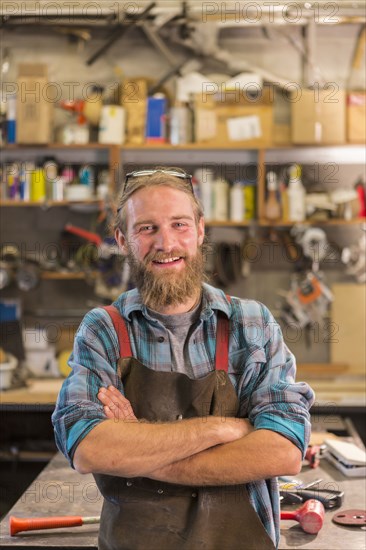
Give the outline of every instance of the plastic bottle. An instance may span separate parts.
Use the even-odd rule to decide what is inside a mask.
[[[46,180],[46,195],[48,199],[53,199],[53,189],[54,183],[58,175],[58,166],[55,159],[50,158],[45,161],[43,167],[44,171]]]
[[[33,202],[42,201],[46,200],[46,179],[44,169],[39,167],[32,171],[31,186],[31,190],[30,197]]]
[[[278,200],[277,193],[278,189],[277,180],[277,176],[275,172],[270,171],[267,175],[267,191],[268,189],[267,199],[265,205],[265,217],[269,220],[276,220],[280,219],[281,215],[281,209],[280,204]]]
[[[219,221],[228,221],[229,190],[229,186],[227,181],[222,179],[217,179],[214,183],[214,211],[213,216],[214,220]]]
[[[26,161],[21,163],[19,187],[20,187],[20,199],[26,201],[30,201],[31,183],[31,177],[32,173],[35,169],[35,164],[32,162]]]
[[[362,218],[366,217],[366,185],[361,175],[355,184],[355,188],[357,192],[358,197],[359,205],[358,217]]]
[[[235,182],[232,186],[230,190],[230,220],[236,222],[240,222],[244,221],[245,217],[245,213],[244,194],[243,186],[241,182]]]
[[[7,124],[7,143],[12,144],[16,143],[16,114],[17,96],[14,94],[10,94],[7,99],[7,110],[6,114]]]
[[[250,220],[255,218],[256,206],[256,187],[250,182],[244,182],[244,194],[245,216],[245,220]]]
[[[279,182],[279,191],[280,195],[281,205],[282,220],[285,221],[289,221],[289,199],[287,187],[284,180],[283,175],[281,174]]]
[[[169,116],[170,124],[170,143],[173,145],[179,145],[188,143],[190,140],[189,115],[190,115],[189,110],[185,105],[180,102],[176,102],[174,106],[170,110]]]
[[[204,212],[205,221],[209,221],[213,219],[213,210],[214,174],[212,170],[208,168],[203,167],[194,171],[194,178],[199,182],[199,186],[201,202]]]
[[[290,178],[287,192],[289,201],[289,221],[294,222],[299,222],[304,221],[306,216],[305,201],[305,197],[306,193],[301,181],[301,166],[295,164],[290,167]]]
[[[8,165],[7,170],[7,188],[8,186],[7,194],[7,198],[16,200],[20,198],[19,195],[19,163],[15,162],[12,164]]]

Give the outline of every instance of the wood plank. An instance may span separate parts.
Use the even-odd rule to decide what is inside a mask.
[[[28,381],[27,387],[22,388],[12,389],[0,392],[0,405],[5,404],[53,404],[55,403],[62,384],[64,379],[36,379]]]
[[[331,289],[334,295],[334,299],[331,309],[331,320],[333,331],[330,346],[330,353],[331,363],[347,363],[349,366],[349,372],[364,374],[366,366],[366,348],[365,344],[366,324],[366,285],[354,283],[342,283],[340,284],[334,284]]]

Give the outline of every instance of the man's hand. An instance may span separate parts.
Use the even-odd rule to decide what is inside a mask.
[[[118,389],[110,386],[99,390],[98,397],[105,410],[106,420],[95,426],[84,438],[76,448],[73,461],[75,469],[81,473],[101,473],[126,477],[148,476],[153,472],[196,455],[200,456],[203,451],[221,448],[225,449],[228,443],[247,440],[252,434],[253,428],[247,419],[211,415],[168,422],[150,422],[137,419],[130,401],[123,396]],[[220,471],[216,480],[213,484],[221,484]],[[232,467],[237,468],[236,461]]]
[[[131,405],[130,401],[123,396],[114,386],[111,385],[107,388],[101,387],[98,393],[98,398],[104,406],[104,411],[107,417],[116,421],[120,420],[125,421],[138,422]]]
[[[98,398],[104,406],[104,411],[108,419],[127,421],[138,422],[131,405],[130,401],[122,395],[120,391],[111,385],[106,388],[103,387],[99,389]],[[229,442],[245,436],[252,432],[254,428],[248,419],[244,419],[231,417],[222,417],[221,422],[226,425],[227,433],[227,440],[224,442]]]

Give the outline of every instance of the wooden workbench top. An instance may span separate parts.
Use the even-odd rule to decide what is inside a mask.
[[[328,404],[343,406],[366,406],[366,397],[364,389],[364,380],[363,376],[354,375],[350,376],[338,375],[327,378],[323,375],[317,380],[315,372],[310,379],[301,375],[300,370],[300,376],[296,377],[300,380],[306,379],[316,393],[316,406],[330,405]],[[30,379],[25,387],[7,390],[0,392],[0,405],[38,405],[55,404],[64,379],[59,379],[52,378],[48,379]]]
[[[102,498],[91,475],[81,475],[70,468],[65,458],[57,453],[48,465],[26,491],[0,524],[0,548],[9,548],[40,549],[47,548],[74,549],[97,548],[98,525],[87,525],[80,527],[28,532],[10,538],[8,526],[9,515],[24,517],[71,515],[95,516],[100,514]],[[359,549],[364,548],[365,532],[359,528],[338,526],[331,521],[334,514],[341,509],[359,508],[365,509],[364,479],[347,478],[323,458],[318,469],[311,469],[305,466],[299,477],[307,483],[321,477],[328,488],[341,489],[345,491],[345,501],[340,509],[326,511],[324,527],[316,536],[304,533],[295,521],[282,521],[280,549],[330,550]]]
[[[35,404],[55,404],[64,379],[58,378],[51,378],[49,379],[30,379],[24,387],[6,390],[0,392],[0,405],[4,404],[26,404],[30,405]]]

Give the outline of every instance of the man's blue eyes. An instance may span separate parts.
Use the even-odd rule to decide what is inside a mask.
[[[139,230],[141,232],[152,231],[157,229],[157,227],[152,225],[148,225],[150,226],[141,226]],[[173,225],[176,227],[180,228],[182,227],[186,227],[187,224],[181,222],[177,222]]]

